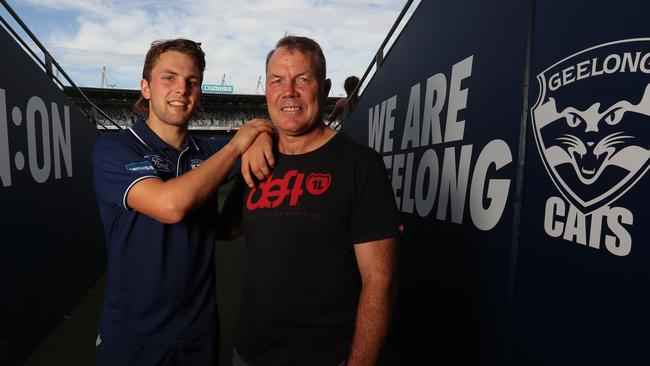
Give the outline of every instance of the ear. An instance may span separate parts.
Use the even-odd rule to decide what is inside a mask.
[[[150,100],[151,97],[149,85],[148,81],[144,79],[141,79],[140,84],[140,89],[142,94],[145,99]]]
[[[326,79],[324,83],[324,94],[323,98],[326,99],[328,96],[331,89],[331,81],[330,79]]]

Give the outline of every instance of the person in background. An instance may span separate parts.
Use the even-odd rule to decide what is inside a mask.
[[[328,119],[331,123],[334,121],[338,120],[342,123],[350,112],[358,99],[358,95],[356,89],[359,83],[359,78],[355,76],[350,76],[345,79],[344,86],[347,96],[342,98],[338,99]]]

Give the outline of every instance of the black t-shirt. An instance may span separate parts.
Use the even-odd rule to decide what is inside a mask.
[[[251,190],[240,182],[233,190],[227,206],[243,203],[243,217],[248,253],[247,271],[235,343],[236,348],[245,360],[255,365],[334,365],[347,358],[353,334],[357,303],[360,290],[360,278],[353,245],[395,236],[398,232],[399,216],[383,162],[376,152],[339,133],[321,147],[309,153],[297,155],[278,155],[272,177]]]

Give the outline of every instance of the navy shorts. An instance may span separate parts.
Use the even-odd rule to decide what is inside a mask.
[[[192,366],[210,366],[217,365],[218,361],[218,342],[215,334],[209,334],[193,340],[178,344],[163,346],[142,346],[117,343],[103,340],[96,347],[95,366]]]

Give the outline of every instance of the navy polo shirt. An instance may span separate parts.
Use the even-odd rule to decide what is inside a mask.
[[[224,142],[188,137],[180,152],[166,144],[142,121],[138,121],[130,128],[117,133],[103,134],[95,144],[93,155],[93,179],[106,239],[107,255],[106,289],[100,328],[101,338],[115,342],[143,345],[165,345],[183,342],[213,331],[217,328],[215,289],[214,246],[218,206],[216,194],[200,207],[190,213],[182,222],[175,224],[164,224],[127,207],[126,198],[130,188],[143,179],[172,179],[198,166],[219,149]]]

